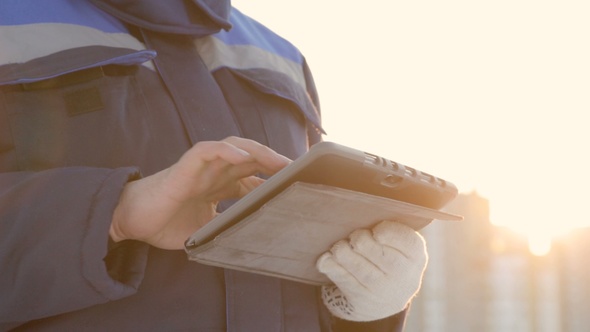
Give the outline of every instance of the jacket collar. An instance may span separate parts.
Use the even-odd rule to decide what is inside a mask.
[[[101,9],[123,21],[129,24],[157,32],[187,35],[198,37],[202,37],[216,33],[222,30],[229,30],[231,26],[229,19],[231,8],[231,0],[144,0],[140,1],[128,0],[89,0]]]

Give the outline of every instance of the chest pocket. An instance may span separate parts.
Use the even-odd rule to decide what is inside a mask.
[[[189,146],[180,120],[174,111],[172,102],[163,91],[159,78],[153,71],[142,66],[107,65],[83,70],[30,84],[19,84],[0,87],[0,167],[1,171],[34,171],[59,167],[82,166],[112,168],[128,166],[139,166],[144,174],[148,175],[166,167],[177,159]]]
[[[116,103],[137,107],[139,105],[130,105],[144,102],[137,96],[138,92],[132,76],[138,67],[110,65],[90,68],[31,83],[10,85],[2,88],[3,108],[1,112],[9,127],[10,137],[3,137],[11,140],[12,150],[3,152],[13,155],[8,159],[13,165],[3,165],[3,169],[10,168],[21,170],[36,170],[84,164],[98,166],[106,166],[117,158],[117,128],[112,126],[116,112],[111,111],[116,107]],[[105,150],[106,146],[110,146],[108,154]]]
[[[274,71],[260,69],[244,70],[225,68],[220,68],[214,73],[235,116],[243,135],[268,146],[291,159],[295,159],[308,149],[310,136],[319,136],[323,131],[320,125],[320,119],[318,111],[306,91],[287,77]]]

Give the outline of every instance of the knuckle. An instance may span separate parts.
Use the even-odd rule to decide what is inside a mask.
[[[350,245],[355,249],[359,249],[361,250],[371,243],[374,242],[371,231],[370,231],[366,229],[358,229],[360,230],[355,230],[350,236]]]
[[[350,251],[351,253],[351,247],[349,242],[345,240],[340,240],[333,245],[330,251],[331,251],[332,255],[337,258],[344,256],[346,256]]]

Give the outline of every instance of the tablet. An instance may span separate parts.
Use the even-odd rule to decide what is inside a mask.
[[[293,184],[298,182],[328,186],[390,199],[436,210],[440,209],[457,195],[457,189],[452,183],[416,169],[371,153],[366,152],[332,142],[320,142],[311,147],[309,151],[284,168],[197,231],[185,243],[185,247],[188,253],[202,244],[213,240],[218,235],[259,209],[271,199]]]

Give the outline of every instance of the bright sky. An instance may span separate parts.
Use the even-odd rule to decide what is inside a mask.
[[[487,0],[408,1],[370,0],[364,2],[327,0],[233,0],[234,6],[257,19],[295,44],[305,55],[312,69],[320,95],[327,139],[372,152],[454,182],[462,193],[476,191],[490,201],[492,222],[538,237],[559,234],[579,225],[590,225],[586,207],[590,207],[590,159],[588,155],[590,136],[588,113],[590,105],[590,3],[586,0]]]

